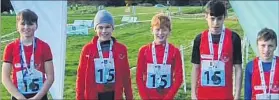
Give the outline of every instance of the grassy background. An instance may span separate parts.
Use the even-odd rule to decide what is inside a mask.
[[[141,23],[135,23],[118,27],[115,28],[113,35],[119,42],[123,43],[127,46],[128,50],[130,66],[135,67],[136,65],[138,50],[142,45],[149,43],[153,40],[153,36],[150,29],[150,22],[143,22]],[[90,34],[88,35],[68,35],[67,38],[66,66],[65,78],[64,97],[66,99],[75,99],[75,83],[80,52],[84,44],[90,41],[95,34],[92,29],[89,30]],[[203,19],[177,19],[173,18],[172,21],[173,27],[171,35],[168,41],[178,47],[183,44],[184,47],[189,46],[197,34],[198,34],[207,28],[207,22]],[[79,10],[72,10],[68,9],[68,24],[74,23],[74,20],[81,19],[92,20],[96,12],[96,6],[84,6],[79,8]],[[184,50],[184,57],[187,88],[187,94],[185,94],[182,88],[179,91],[176,96],[176,99],[190,99],[190,94],[191,86],[190,88],[191,80],[190,82],[191,64],[190,60],[192,49],[191,47]],[[151,20],[152,16],[159,12],[166,10],[162,8],[146,7],[137,7],[136,10],[138,20]],[[1,36],[16,31],[15,20],[15,16],[2,16],[1,30],[2,30]],[[176,17],[190,17],[186,14],[197,14],[202,13],[202,7],[181,7],[182,15],[177,14],[178,7],[171,7],[170,10]],[[124,12],[125,7],[107,7],[106,9],[111,12],[114,17],[116,25],[121,24],[122,15],[126,15],[130,13]],[[242,37],[243,35],[243,31],[238,22],[234,20],[226,20],[225,25],[229,28],[236,32]],[[131,71],[133,92],[135,99],[140,99],[137,88],[135,78],[135,69]],[[2,99],[9,99],[10,95],[4,87],[0,85]],[[10,36],[3,39],[2,40],[12,39],[18,37],[18,33]],[[3,47],[8,43],[2,43],[1,50],[3,52]],[[254,57],[251,49],[249,58]],[[233,11],[230,9],[229,11],[230,15],[233,15]],[[197,16],[202,18],[204,16]],[[243,97],[243,91],[242,93],[242,99]]]

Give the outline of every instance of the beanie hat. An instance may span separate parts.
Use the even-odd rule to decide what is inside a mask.
[[[99,24],[104,23],[111,24],[114,29],[114,20],[112,16],[108,11],[104,10],[101,10],[97,12],[94,19],[94,29],[96,29],[96,26]]]

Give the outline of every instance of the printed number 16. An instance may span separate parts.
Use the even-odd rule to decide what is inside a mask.
[[[215,71],[213,75],[211,77],[212,82],[213,80],[213,84],[217,85],[221,83],[221,79],[218,75],[222,73],[219,71]],[[204,73],[207,77],[207,83],[208,85],[210,80],[209,77],[210,79],[209,71],[207,71]]]

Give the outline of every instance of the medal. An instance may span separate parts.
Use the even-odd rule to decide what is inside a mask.
[[[26,57],[23,44],[21,39],[20,42],[20,61],[21,65],[22,77],[24,83],[23,90],[27,91],[26,92],[30,90],[35,91],[39,89],[38,85],[37,87],[36,84],[33,82],[32,81],[29,85],[28,82],[28,81],[33,80],[34,76],[33,74],[35,69],[34,52],[35,52],[36,44],[36,38],[33,38],[33,49],[30,60],[30,64],[28,66],[26,59]]]
[[[164,86],[158,86],[158,88],[156,88],[157,92],[162,93],[164,88]]]
[[[24,66],[26,71],[27,72],[24,72],[22,71],[23,76],[23,80],[25,78],[26,74],[27,74],[31,75],[33,72],[35,68],[34,54],[36,46],[36,40],[37,39],[33,38],[33,50],[31,55],[30,64],[29,68],[26,60],[25,52],[24,51],[24,47],[22,41],[20,43],[20,54],[21,62],[20,60],[21,64],[21,70],[25,70],[24,69]],[[33,78],[32,76],[31,78]]]
[[[274,79],[275,70],[276,62],[276,56],[274,56],[272,62],[270,73],[270,77],[269,88],[267,92],[267,86],[265,80],[263,68],[262,61],[259,57],[258,65],[260,74],[261,81],[261,84],[263,88],[264,89],[262,89],[265,96],[270,99],[271,97],[270,92],[271,94],[271,88],[273,87]]]
[[[100,40],[97,41],[97,46],[99,57],[101,61],[102,67],[104,67],[104,76],[105,80],[108,80],[109,78],[109,68],[106,67],[110,67],[106,65],[109,63],[112,65],[115,65],[112,63],[113,57],[112,47],[113,45],[113,40],[110,40],[109,56],[109,60],[104,60],[103,54],[101,49]],[[105,83],[108,83],[108,81],[105,81]]]
[[[159,88],[164,88],[164,86],[162,87],[160,86],[161,82],[161,79],[162,77],[160,73],[161,66],[157,65],[158,63],[157,64],[156,52],[155,47],[155,43],[153,40],[152,45],[152,54],[153,64],[155,65],[154,72],[157,74],[155,76],[157,80],[156,81],[155,83],[157,84],[156,87]],[[164,51],[163,64],[164,67],[166,65],[167,61],[168,53],[169,49],[169,45],[167,41],[166,43]]]
[[[223,46],[224,39],[225,35],[225,27],[223,24],[223,26],[220,39],[218,49],[218,53],[217,64],[219,62],[221,57]],[[216,66],[216,62],[215,64],[213,60],[214,60],[214,50],[213,46],[212,35],[210,31],[208,33],[208,44],[209,42],[208,46],[209,44],[210,55],[212,55],[212,63],[214,63],[209,65],[212,65],[213,67]]]

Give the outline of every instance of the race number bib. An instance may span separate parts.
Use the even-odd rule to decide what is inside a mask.
[[[171,65],[167,64],[167,65],[160,64],[154,65],[156,64],[147,64],[147,79],[146,84],[147,88],[169,88],[171,85]]]
[[[272,94],[268,95],[264,94],[256,94],[256,99],[259,100],[278,100],[279,98],[279,94]]]
[[[104,66],[102,66],[101,61],[99,58],[95,58],[94,60],[95,64],[95,78],[96,83],[102,84],[109,83],[115,83],[115,71],[114,62],[113,59],[111,63],[109,62],[109,58],[104,58]]]
[[[43,76],[42,72],[39,71],[35,69],[32,70],[34,70],[32,74],[28,73],[24,73],[26,72],[26,69],[25,69],[16,73],[17,77],[17,84],[19,92],[23,94],[29,94],[38,93],[39,91],[43,86]],[[24,74],[27,74],[24,77],[23,79],[23,75]],[[22,75],[22,71],[23,71],[23,73]]]
[[[214,61],[214,62],[213,64],[212,60],[202,60],[201,63],[202,64],[201,69],[201,86],[225,86],[225,66],[224,62],[218,61]]]

